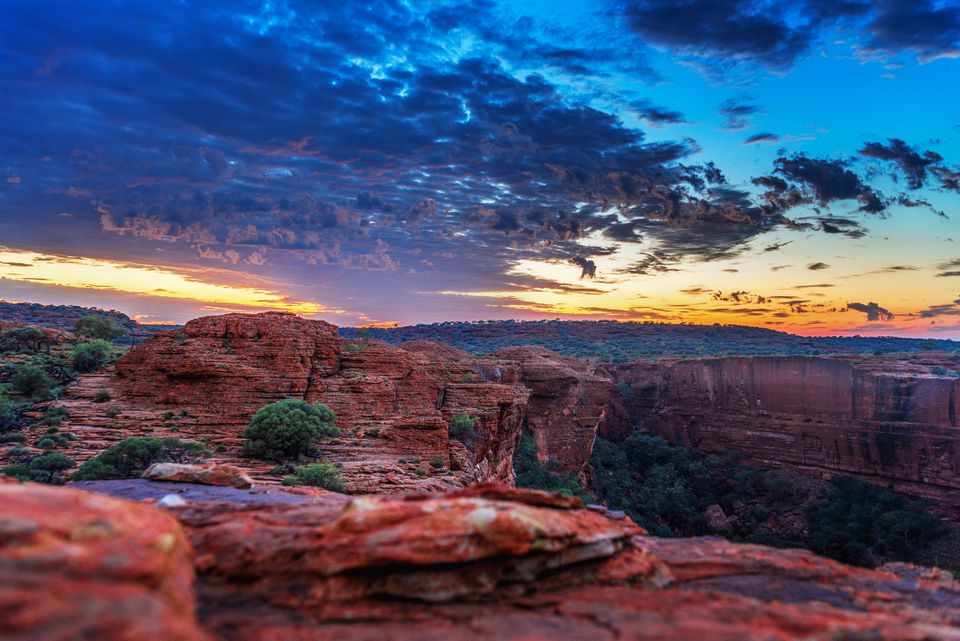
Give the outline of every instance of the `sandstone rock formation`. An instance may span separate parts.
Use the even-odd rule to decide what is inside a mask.
[[[252,487],[253,481],[242,469],[231,465],[197,465],[163,462],[153,464],[144,471],[142,477],[152,481],[178,482],[233,487],[239,489],[246,489]]]
[[[275,463],[239,458],[242,445],[240,433],[260,406],[290,397],[326,403],[334,410],[345,437],[323,444],[321,457],[341,464],[351,492],[448,489],[476,480],[513,480],[512,453],[523,421],[528,393],[513,370],[501,372],[501,377],[484,376],[497,368],[458,350],[430,342],[407,350],[374,341],[342,341],[333,325],[282,313],[234,314],[196,319],[180,330],[161,332],[117,361],[116,371],[85,376],[70,389],[63,403],[71,412],[69,428],[80,437],[68,450],[79,460],[89,458],[116,441],[134,435],[174,436],[206,442],[213,454],[211,461],[241,465],[263,480]],[[478,438],[467,447],[448,438],[450,419],[464,411],[477,421]],[[92,401],[106,391],[111,401],[99,404]]]
[[[936,641],[960,639],[960,585],[942,574],[902,565],[879,571],[853,568],[805,552],[734,544],[718,539],[660,539],[647,536],[628,519],[580,507],[576,499],[487,483],[446,494],[354,498],[321,492],[302,497],[270,493],[254,504],[246,501],[252,491],[194,486],[184,494],[186,506],[171,509],[196,551],[196,618],[211,639],[243,641],[338,639],[622,639],[730,641],[849,639]],[[22,639],[78,638],[47,635],[55,615],[63,617],[59,630],[91,630],[99,641],[202,639],[188,602],[191,586],[182,533],[170,517],[157,509],[70,489],[0,486],[5,503],[16,507],[1,523],[0,567],[8,584],[0,587],[0,635]],[[142,602],[101,603],[104,594],[127,594],[141,590]],[[70,508],[63,524],[48,516],[50,506]],[[84,626],[85,622],[124,625],[137,613],[136,628]],[[19,609],[23,603],[43,604],[43,609]]]
[[[497,361],[513,365],[519,369],[521,382],[531,390],[527,413],[527,428],[536,440],[540,455],[545,460],[550,457],[560,463],[562,468],[587,478],[589,474],[588,463],[599,425],[605,420],[605,412],[610,400],[613,378],[605,370],[580,359],[560,356],[547,349],[527,346],[503,348],[490,356]]]
[[[175,518],[157,509],[101,495],[34,484],[0,483],[0,633],[0,638],[12,640],[70,641],[77,639],[161,641],[206,641],[210,639],[197,625],[194,614],[193,571],[191,549]]]
[[[933,368],[918,357],[749,357],[633,363],[617,367],[617,376],[628,390],[620,397],[635,427],[707,453],[740,452],[745,463],[762,467],[790,469],[824,479],[838,473],[851,474],[936,503],[941,514],[960,519],[960,435],[957,408],[960,404],[960,380],[932,374]]]

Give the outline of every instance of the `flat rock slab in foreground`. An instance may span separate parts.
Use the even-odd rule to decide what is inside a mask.
[[[621,639],[772,640],[815,639],[960,640],[960,584],[906,566],[896,572],[856,569],[802,551],[733,544],[720,539],[660,539],[647,536],[628,519],[579,506],[574,499],[487,483],[440,495],[365,497],[352,500],[334,493],[312,492],[288,501],[279,489],[263,493],[197,485],[183,493],[188,505],[170,510],[181,525],[161,509],[64,488],[0,484],[5,510],[0,523],[0,570],[7,579],[0,587],[0,637],[19,639],[95,638],[99,641],[202,639],[201,627],[213,639],[252,641],[339,639]],[[197,617],[191,608],[191,575],[184,538],[195,548]],[[143,494],[150,486],[173,487],[180,485],[139,481],[109,490]],[[111,601],[113,594],[139,597],[140,601]]]

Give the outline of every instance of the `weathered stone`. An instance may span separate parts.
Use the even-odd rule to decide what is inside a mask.
[[[96,639],[100,641],[204,641],[209,638],[197,625],[194,614],[193,569],[190,548],[176,520],[161,510],[93,493],[39,485],[0,483],[0,626],[0,639],[31,641],[69,641],[77,639]]]
[[[252,488],[253,481],[241,468],[230,465],[195,465],[164,462],[153,464],[144,471],[143,478],[153,481],[181,482],[234,487],[240,489]]]

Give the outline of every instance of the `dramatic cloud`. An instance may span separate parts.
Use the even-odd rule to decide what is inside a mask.
[[[867,314],[867,321],[873,322],[883,320],[894,320],[894,315],[886,309],[874,302],[870,302],[866,304],[858,303],[847,303],[848,310],[858,311]]]
[[[834,28],[842,29],[854,51],[865,58],[889,58],[906,51],[923,63],[934,59],[960,56],[960,6],[932,0],[804,0],[788,3],[772,3],[761,0],[629,0],[619,4],[619,9],[642,40],[692,58],[715,73],[744,62],[755,63],[779,71],[790,68],[824,39],[827,31]]]
[[[569,263],[580,268],[581,270],[581,278],[595,278],[597,268],[596,263],[581,256],[575,256],[569,260]]]
[[[877,142],[869,142],[858,152],[867,157],[895,162],[906,177],[910,189],[917,189],[921,187],[926,179],[929,167],[942,161],[942,157],[935,152],[927,151],[922,154],[908,145],[902,140],[894,138],[889,140],[887,146]]]
[[[760,133],[752,135],[745,139],[743,144],[747,145],[763,143],[776,143],[780,141],[780,137],[775,134],[766,132],[768,133]]]

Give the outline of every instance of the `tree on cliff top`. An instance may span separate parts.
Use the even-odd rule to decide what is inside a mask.
[[[90,340],[98,340],[111,341],[127,333],[121,328],[117,327],[113,320],[105,316],[99,315],[89,315],[78,320],[75,325],[74,332],[76,336]]]
[[[335,426],[335,414],[328,406],[318,403],[311,404],[299,399],[286,399],[263,407],[255,414],[242,434],[247,440],[244,452],[249,456],[280,461],[297,459],[310,453],[317,441],[324,437],[341,435],[341,430]]]

